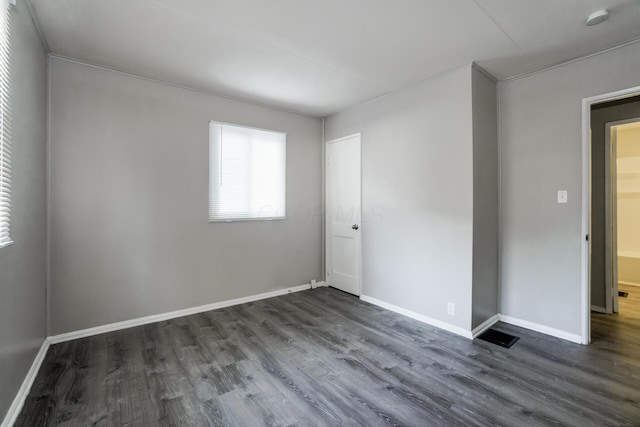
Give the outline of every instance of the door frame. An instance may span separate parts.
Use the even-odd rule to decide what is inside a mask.
[[[581,322],[581,343],[585,345],[591,343],[591,293],[590,272],[591,244],[587,237],[591,235],[591,122],[591,106],[597,104],[640,95],[640,86],[611,92],[582,99],[582,209],[581,262],[582,266],[581,277],[581,301],[582,305]]]
[[[605,251],[606,261],[605,272],[607,281],[606,308],[606,313],[616,313],[619,311],[618,296],[618,264],[617,260],[618,256],[617,239],[617,179],[613,179],[617,174],[617,132],[612,133],[615,127],[626,124],[640,122],[640,117],[630,118],[631,119],[619,120],[605,123],[605,145],[607,149],[605,156],[605,165],[607,169],[605,173],[605,189],[606,197],[608,202],[605,208],[606,228],[606,242]]]
[[[329,236],[327,222],[327,185],[328,175],[327,170],[328,152],[327,145],[357,137],[359,138],[360,146],[360,231],[360,237],[358,246],[359,258],[359,263],[358,267],[359,271],[358,278],[358,297],[362,296],[363,287],[362,284],[362,238],[364,230],[364,214],[362,208],[362,134],[360,132],[323,142],[323,147],[323,206],[324,213],[323,218],[323,247],[323,257],[324,261],[323,266],[323,274],[325,283],[329,285],[327,276],[328,256],[328,248],[327,241]]]
[[[605,127],[605,232],[605,313],[610,314],[617,312],[617,299],[615,295],[614,288],[617,290],[617,221],[616,217],[617,211],[617,178],[613,179],[617,174],[617,167],[616,162],[617,156],[615,147],[616,143],[616,137],[611,134],[615,127],[617,122],[606,122]]]

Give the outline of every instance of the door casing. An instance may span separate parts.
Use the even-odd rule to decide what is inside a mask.
[[[640,95],[640,86],[625,89],[582,99],[582,234],[581,257],[582,261],[581,276],[581,343],[586,345],[591,342],[591,286],[590,279],[591,257],[591,246],[588,238],[591,234],[591,106],[597,104]]]

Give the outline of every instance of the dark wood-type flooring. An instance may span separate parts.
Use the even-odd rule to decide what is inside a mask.
[[[511,426],[560,425],[588,426],[640,425],[640,288],[629,288],[629,299],[620,298],[621,315],[593,315],[593,345],[582,346],[504,324],[497,328],[522,337],[510,350],[481,341],[471,341],[360,301],[355,297],[330,288],[321,288],[64,343],[51,346],[16,425],[21,426],[59,425],[66,426],[183,426],[340,425],[363,426],[390,425],[430,426],[506,425]]]

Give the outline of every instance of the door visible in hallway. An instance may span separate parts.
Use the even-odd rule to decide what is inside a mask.
[[[361,139],[359,134],[327,142],[326,151],[326,281],[330,286],[355,295],[361,295],[361,237],[362,233],[361,214]]]
[[[606,250],[607,262],[606,266],[607,280],[607,313],[619,313],[619,295],[618,284],[633,285],[640,283],[640,228],[638,221],[640,214],[640,116],[629,119],[606,123],[606,130],[605,134],[610,155],[606,160],[609,170],[606,176],[607,180],[606,185],[608,206],[606,206],[607,244]]]

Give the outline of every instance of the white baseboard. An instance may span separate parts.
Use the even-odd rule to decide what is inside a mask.
[[[618,283],[620,284],[632,286],[640,287],[640,283],[628,281],[623,281],[619,280]]]
[[[48,350],[50,343],[49,339],[45,338],[25,378],[4,419],[0,425],[0,427],[9,427],[13,426],[22,409],[22,408],[29,393],[39,370]]]
[[[591,311],[595,311],[596,312],[605,314],[607,313],[605,308],[599,307],[600,306],[591,305]]]
[[[524,328],[579,344],[583,343],[582,336],[543,325],[501,314],[496,314],[471,331],[466,330],[463,328],[438,320],[423,315],[365,295],[361,295],[359,299],[406,316],[422,322],[448,331],[467,338],[472,339],[476,337],[499,321]]]
[[[463,328],[435,319],[423,315],[403,308],[365,295],[360,295],[361,300],[386,309],[403,315],[419,321],[470,339],[473,339],[472,332]]]
[[[576,343],[581,344],[583,343],[581,335],[574,334],[532,322],[500,314],[498,319],[503,322],[552,336]]]
[[[640,252],[634,251],[618,251],[617,253],[618,257],[632,258],[636,259],[640,259]]]
[[[316,284],[315,288],[320,287],[327,287],[329,286],[327,282],[323,281],[317,281]],[[311,288],[312,289],[314,289],[312,285]]]
[[[499,314],[495,314],[484,322],[472,330],[472,337],[475,338],[482,333],[499,321]]]
[[[311,284],[302,285],[283,289],[235,299],[223,301],[205,305],[154,315],[113,323],[90,328],[57,335],[49,337],[50,344],[54,344],[105,333],[134,327],[171,319],[222,308],[274,297],[296,292],[307,290],[311,288]],[[319,284],[325,282],[318,282],[316,286],[324,286]]]

